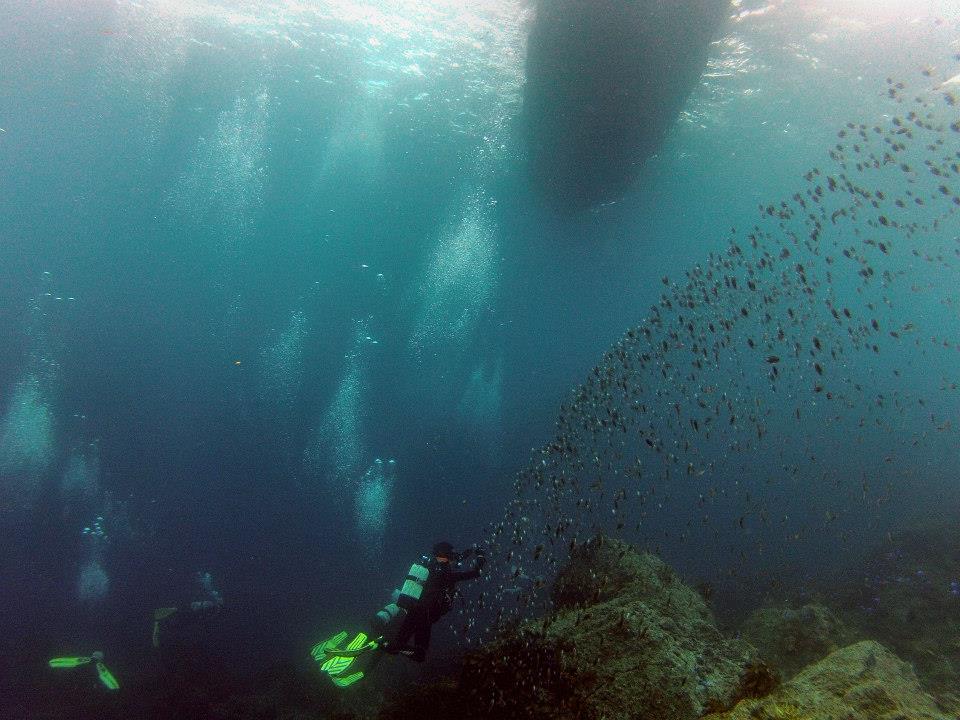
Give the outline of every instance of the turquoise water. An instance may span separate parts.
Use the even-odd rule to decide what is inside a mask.
[[[232,655],[240,673],[304,654],[320,632],[376,611],[414,558],[439,539],[494,544],[485,596],[518,613],[516,578],[546,579],[570,542],[622,522],[631,541],[659,551],[686,577],[713,581],[735,607],[783,585],[802,589],[814,577],[852,561],[889,532],[956,507],[957,224],[948,158],[960,149],[946,92],[956,92],[958,14],[948,3],[738,3],[710,50],[707,66],[665,139],[628,191],[573,214],[556,212],[529,179],[521,127],[525,45],[534,10],[527,3],[236,3],[36,3],[0,31],[0,406],[0,522],[8,542],[0,613],[17,702],[29,705],[35,676],[23,670],[55,654],[103,646],[126,678],[150,662],[149,613],[197,592],[193,574],[210,571],[227,601],[221,626],[198,631],[196,644],[217,661]],[[623,379],[650,411],[615,448],[607,431],[576,434],[576,452],[548,452],[551,472],[577,476],[576,491],[545,492],[540,452],[568,422],[592,422],[619,402],[589,382],[570,411],[576,387],[617,359],[603,356],[630,330],[668,344]],[[740,279],[678,319],[689,273],[727,255],[732,240],[747,252],[715,270]],[[856,188],[826,191],[828,211],[814,248],[795,200],[839,173],[839,143]],[[871,151],[883,153],[911,110],[936,117],[881,169],[854,168]],[[721,353],[693,371],[695,335],[747,308]],[[791,261],[757,273],[769,303],[743,292],[749,263],[793,247]],[[711,438],[692,425],[697,399],[718,410]],[[478,629],[490,621],[472,589],[461,617]],[[803,263],[817,290],[805,295],[789,263]],[[454,653],[453,634],[436,631],[438,646]],[[830,320],[830,307],[851,309],[850,322]],[[822,335],[826,363],[808,349]],[[856,217],[830,215],[859,201]],[[643,427],[663,446],[645,450]],[[875,208],[859,190],[883,193]],[[525,493],[513,506],[517,473]]]

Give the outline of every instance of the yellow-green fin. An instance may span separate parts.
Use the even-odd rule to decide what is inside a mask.
[[[119,683],[109,669],[101,662],[97,662],[96,667],[99,678],[106,687],[111,690],[119,690]]]
[[[322,642],[317,644],[312,648],[311,653],[315,660],[320,661],[326,655],[328,651],[337,648],[338,645],[345,640],[348,634],[346,631],[343,631]]]
[[[335,648],[328,649],[328,653],[334,655],[321,664],[321,670],[333,676],[340,676],[352,665],[357,655],[361,654],[364,650],[367,642],[367,636],[364,632],[359,632],[342,651]],[[349,653],[341,655],[340,652]]]
[[[335,685],[342,688],[350,686],[364,677],[364,672],[356,672],[345,677],[341,676],[336,676],[331,678]]]
[[[178,607],[164,607],[155,609],[153,616],[154,620],[159,621],[164,619],[168,617],[177,612]]]
[[[91,663],[92,658],[88,656],[83,657],[59,657],[49,660],[49,666],[53,668],[72,668]]]
[[[321,670],[333,676],[339,675],[347,670],[353,663],[356,658],[350,657],[346,657],[334,656],[325,661],[321,666]]]

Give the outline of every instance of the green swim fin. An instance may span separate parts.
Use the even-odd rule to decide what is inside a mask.
[[[106,687],[111,690],[119,690],[119,683],[109,669],[101,662],[97,660],[96,667],[99,678]]]
[[[119,684],[112,672],[103,664],[103,654],[100,650],[88,656],[60,657],[50,659],[48,663],[51,668],[73,668],[94,663],[101,683],[110,690],[119,690]]]
[[[59,657],[51,659],[48,664],[52,668],[72,668],[91,663],[93,658],[88,656],[86,657]]]
[[[364,675],[363,671],[348,672],[356,659],[362,655],[379,647],[383,638],[369,639],[364,632],[357,633],[352,640],[343,647],[340,646],[347,637],[347,632],[341,632],[327,640],[314,646],[311,653],[315,661],[320,665],[320,669],[331,677],[332,682],[337,686],[343,688],[347,687],[362,679]]]
[[[352,665],[360,649],[366,645],[367,641],[367,635],[360,631],[343,650],[336,648],[327,648],[327,659],[321,664],[321,670],[332,676],[340,676]],[[342,654],[345,650],[348,654]]]
[[[311,651],[311,655],[316,661],[320,662],[328,657],[329,651],[339,646],[339,644],[345,640],[347,636],[347,632],[343,631],[322,642],[315,645]]]
[[[335,685],[342,688],[350,686],[364,677],[364,672],[356,672],[347,676],[335,676],[331,678]]]

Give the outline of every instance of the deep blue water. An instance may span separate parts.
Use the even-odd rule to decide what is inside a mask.
[[[156,660],[148,642],[152,609],[196,598],[195,572],[210,571],[226,603],[215,624],[185,631],[187,640],[247,671],[284,659],[303,664],[310,644],[380,607],[413,559],[441,538],[463,546],[489,538],[533,449],[551,440],[559,407],[628,328],[640,325],[673,281],[761,221],[758,205],[776,204],[807,187],[802,174],[823,166],[845,122],[888,125],[901,108],[886,96],[888,76],[909,83],[905,102],[956,74],[957,13],[937,4],[742,3],[662,148],[626,197],[572,216],[556,213],[530,185],[518,125],[528,7],[520,2],[480,4],[466,12],[456,3],[213,4],[49,1],[18,8],[0,31],[0,493],[2,664],[20,700],[51,681],[43,664],[50,655],[102,648],[125,679]],[[699,480],[641,478],[630,492],[660,487],[630,539],[662,552],[686,577],[730,584],[729,593],[762,598],[769,578],[793,586],[860,553],[889,529],[956,506],[956,401],[956,335],[956,218],[930,203],[901,211],[901,223],[943,223],[915,239],[859,221],[832,232],[845,243],[856,226],[904,251],[879,258],[877,268],[905,279],[861,292],[857,273],[837,270],[832,293],[864,303],[889,301],[884,318],[925,341],[883,342],[883,352],[845,354],[834,377],[861,378],[869,392],[837,413],[810,396],[808,377],[788,374],[775,392],[763,386],[768,442],[737,454],[718,439],[701,450],[722,469]],[[717,384],[769,371],[734,359],[715,370]],[[895,168],[876,176],[896,192],[930,184]],[[909,159],[918,168],[931,153],[918,142]],[[959,134],[944,131],[942,153],[957,150]],[[395,460],[395,479],[378,470],[374,459]],[[105,539],[83,535],[101,516]],[[81,591],[84,567],[101,579]],[[450,634],[437,631],[437,646],[451,648]],[[952,123],[955,110],[940,103],[938,113]]]

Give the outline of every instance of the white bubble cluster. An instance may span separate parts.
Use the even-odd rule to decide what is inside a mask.
[[[286,327],[276,338],[272,344],[261,352],[262,364],[262,373],[258,390],[259,401],[279,414],[288,412],[298,395],[301,387],[303,376],[303,345],[307,330],[307,321],[303,311],[293,311]]]
[[[74,502],[83,500],[92,501],[98,498],[100,494],[100,487],[99,483],[100,467],[99,457],[96,444],[92,443],[86,447],[75,448],[71,453],[61,480],[61,491],[64,498],[67,502]]]
[[[466,439],[477,442],[479,446],[486,448],[488,453],[495,456],[500,451],[499,438],[502,429],[503,361],[498,357],[495,362],[485,361],[479,362],[471,374],[458,404],[458,417]]]
[[[47,395],[38,376],[30,374],[16,383],[10,396],[0,433],[0,473],[2,480],[0,487],[0,497],[5,496],[22,501],[32,496],[43,472],[48,468],[54,454],[54,420]]]
[[[98,557],[92,557],[85,562],[80,570],[77,583],[77,596],[79,601],[86,603],[98,602],[104,598],[108,592],[110,583],[109,578]]]
[[[104,566],[104,554],[109,541],[104,515],[96,515],[93,521],[82,529],[81,536],[84,546],[84,559],[79,570],[76,587],[78,601],[85,603],[93,603],[102,600],[106,595],[109,589],[110,581]]]
[[[346,365],[335,395],[304,453],[304,464],[309,474],[316,478],[325,478],[335,496],[342,497],[353,486],[360,471],[364,450],[362,435],[362,392],[365,381],[365,350],[370,347],[366,339],[369,335],[367,319],[357,322],[353,350],[345,357]]]
[[[185,214],[190,222],[204,228],[206,233],[216,237],[226,261],[241,251],[252,231],[254,222],[261,207],[264,176],[264,136],[269,115],[270,94],[261,89],[251,97],[237,97],[232,108],[220,113],[213,138],[199,138],[196,148],[170,199],[173,206]]]
[[[410,341],[411,350],[415,356],[422,357],[432,351],[447,350],[451,346],[463,346],[483,313],[489,310],[493,301],[498,280],[497,260],[499,246],[494,220],[491,216],[492,206],[483,190],[475,190],[465,197],[463,215],[441,234],[429,265],[422,289],[421,305]]]
[[[95,544],[99,544],[101,541],[105,540],[107,536],[104,527],[104,517],[99,514],[91,525],[84,527],[82,531],[82,535],[91,539]]]
[[[389,107],[369,89],[362,92],[356,100],[341,109],[342,115],[330,135],[315,181],[315,194],[329,193],[332,187],[342,188],[346,182],[361,188],[376,181],[382,174],[384,161],[385,141],[382,119],[389,111]]]
[[[392,459],[384,460],[377,458],[362,476],[358,485],[355,500],[357,530],[367,542],[366,546],[375,552],[382,549],[389,506],[396,477],[396,461]]]

